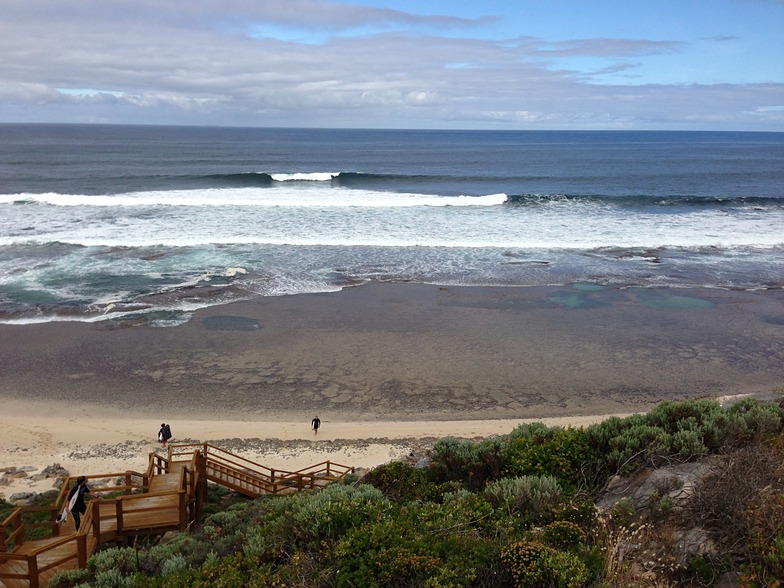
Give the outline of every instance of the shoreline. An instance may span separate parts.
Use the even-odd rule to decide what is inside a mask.
[[[248,440],[247,450],[261,460],[286,459],[270,466],[293,470],[323,461],[328,454],[337,462],[364,468],[409,453],[413,442],[452,435],[470,438],[509,433],[518,423],[557,418],[569,425],[610,415],[643,412],[662,401],[749,394],[775,396],[784,392],[784,290],[751,291],[618,287],[449,287],[418,284],[374,282],[336,292],[264,298],[198,309],[188,323],[168,328],[103,323],[55,322],[21,326],[0,324],[0,404],[0,468],[30,466],[39,469],[59,462],[75,476],[93,463],[74,456],[117,455],[120,459],[109,471],[143,468],[161,422],[171,423],[175,440]],[[318,413],[323,423],[317,443],[310,437],[309,422]],[[10,497],[10,486],[0,486],[0,493]]]

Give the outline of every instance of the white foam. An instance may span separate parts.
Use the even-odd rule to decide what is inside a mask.
[[[270,188],[223,188],[188,190],[147,191],[110,195],[90,195],[49,193],[43,194],[19,194],[4,198],[6,203],[21,201],[67,207],[81,206],[94,207],[174,206],[181,207],[309,207],[323,208],[364,207],[374,208],[472,206],[495,206],[507,202],[507,194],[495,194],[480,196],[442,196],[411,193],[402,193],[317,186],[281,186]]]
[[[274,181],[282,182],[291,181],[329,181],[340,175],[340,172],[314,172],[312,173],[271,173],[270,176]]]

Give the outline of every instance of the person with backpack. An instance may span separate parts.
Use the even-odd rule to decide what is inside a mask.
[[[172,436],[170,425],[162,422],[158,435],[158,440],[164,448],[167,446],[167,443]]]

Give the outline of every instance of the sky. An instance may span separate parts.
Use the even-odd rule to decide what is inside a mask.
[[[311,0],[3,0],[0,27],[0,122],[37,122],[353,128],[594,130],[599,129],[784,131],[784,0],[360,0],[353,2]]]

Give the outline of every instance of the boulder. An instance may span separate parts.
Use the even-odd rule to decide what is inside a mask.
[[[33,499],[38,495],[32,492],[20,492],[18,493],[12,494],[7,501],[16,506],[28,505],[32,503]]]
[[[56,463],[51,465],[44,468],[41,472],[46,478],[68,477],[70,474],[68,470],[62,467],[59,463]]]
[[[672,500],[673,508],[682,508],[685,504],[694,494],[696,487],[708,476],[716,472],[717,468],[715,461],[708,459],[698,462],[682,463],[659,468],[642,470],[631,476],[626,477],[616,476],[612,478],[597,502],[597,507],[604,509],[612,508],[616,503],[623,499],[629,499],[636,510],[647,507],[652,496],[661,497],[667,496]]]
[[[675,544],[674,546],[678,564],[685,567],[691,559],[697,556],[714,555],[719,552],[716,544],[710,537],[707,531],[699,527],[686,530],[676,530],[674,534]]]

